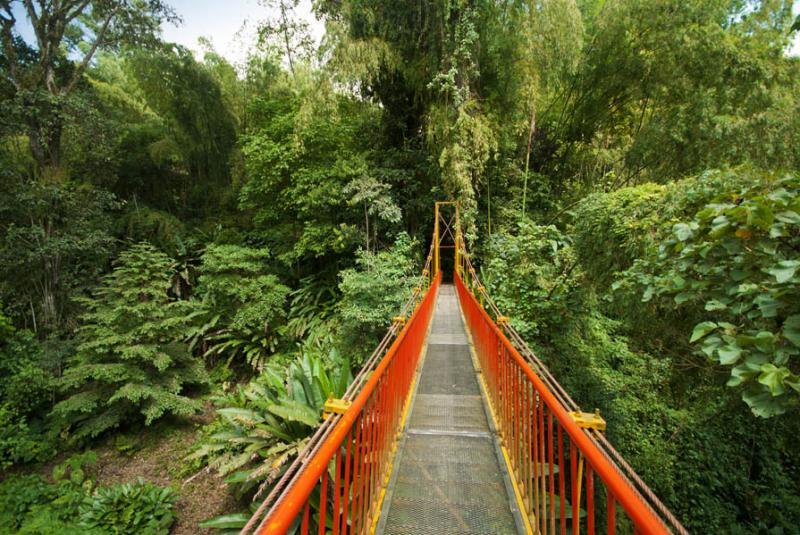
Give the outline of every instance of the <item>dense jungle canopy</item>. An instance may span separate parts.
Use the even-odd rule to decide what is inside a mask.
[[[435,201],[459,200],[469,246],[491,295],[576,401],[605,415],[609,438],[682,522],[693,533],[800,534],[800,59],[794,53],[800,20],[792,0],[314,0],[313,14],[326,28],[321,42],[314,41],[298,0],[262,0],[264,15],[244,63],[234,65],[204,40],[198,52],[163,40],[161,27],[181,20],[167,0],[0,0],[0,531],[12,533],[198,533],[200,521],[206,529],[236,524],[270,485],[317,425],[327,394],[342,394],[407,297],[428,250]]]

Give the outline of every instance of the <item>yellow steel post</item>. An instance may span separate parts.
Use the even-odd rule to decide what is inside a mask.
[[[455,241],[455,255],[454,262],[455,270],[460,278],[462,273],[461,268],[461,249],[463,237],[462,237],[460,224],[459,211],[459,206],[457,202],[455,205],[455,224],[456,228]]]
[[[439,204],[437,201],[435,204],[435,216],[434,239],[434,257],[433,276],[437,275],[439,272],[439,208]]]

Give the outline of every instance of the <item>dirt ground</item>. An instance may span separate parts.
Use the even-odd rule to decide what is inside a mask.
[[[179,498],[175,505],[177,519],[171,530],[171,534],[209,534],[213,531],[200,529],[197,523],[215,516],[242,510],[242,506],[236,502],[223,481],[214,472],[187,473],[187,464],[184,460],[191,447],[200,436],[202,426],[211,420],[213,413],[210,407],[205,413],[184,424],[173,424],[145,430],[140,436],[126,437],[133,445],[130,451],[123,453],[118,446],[119,442],[112,438],[92,449],[97,453],[97,464],[89,470],[95,475],[97,484],[102,486],[135,481],[139,478],[161,486],[170,486],[178,491]]]

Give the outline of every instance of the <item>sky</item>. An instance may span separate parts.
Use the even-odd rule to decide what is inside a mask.
[[[198,38],[203,37],[210,39],[216,51],[234,64],[242,62],[246,56],[248,48],[254,41],[259,20],[276,16],[278,11],[262,6],[258,0],[168,0],[183,21],[178,27],[168,24],[162,26],[163,36],[165,40],[183,45],[192,50],[198,50]],[[313,37],[318,44],[324,33],[324,26],[322,22],[315,19],[311,9],[311,0],[301,0],[296,13],[308,22]]]

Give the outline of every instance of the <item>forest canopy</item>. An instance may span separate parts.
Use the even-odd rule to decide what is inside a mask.
[[[435,201],[458,200],[470,249],[490,294],[581,407],[598,407],[608,422],[608,438],[691,532],[705,533],[797,533],[800,520],[800,245],[800,16],[791,0],[315,0],[312,14],[326,30],[316,42],[298,0],[267,0],[244,61],[234,64],[204,39],[196,50],[163,39],[164,24],[180,24],[181,14],[164,0],[0,0],[0,468],[0,531],[42,533],[118,529],[125,534],[150,529],[199,529],[184,507],[204,491],[215,495],[213,514],[242,514],[278,475],[266,466],[285,467],[321,420],[322,405],[329,394],[342,394],[409,295],[429,245]],[[158,479],[142,468],[145,481],[108,479],[105,462],[167,447],[177,451]],[[124,510],[147,503],[155,509],[142,525],[129,524]]]

